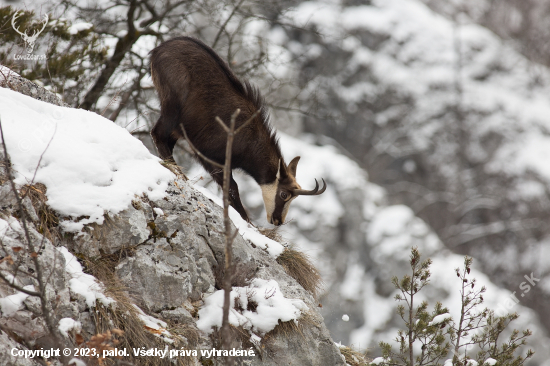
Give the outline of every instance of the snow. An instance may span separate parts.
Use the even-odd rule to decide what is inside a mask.
[[[93,24],[84,22],[79,22],[81,23],[76,23],[70,26],[68,30],[71,35],[75,35],[80,32],[86,30],[91,29],[93,26]]]
[[[378,242],[385,236],[394,236],[404,232],[408,223],[414,218],[414,214],[409,207],[402,205],[394,205],[380,210],[375,217],[369,227],[368,234],[369,241]]]
[[[467,360],[466,361],[466,366],[478,366],[478,364],[475,360],[469,359]]]
[[[252,334],[250,338],[251,344],[252,342],[255,346],[259,347],[261,343],[262,338],[259,336],[253,333]]]
[[[371,364],[378,365],[379,365],[385,362],[389,362],[390,360],[386,358],[381,357],[377,357],[371,361]]]
[[[491,366],[496,365],[497,362],[498,361],[492,358],[489,358],[487,359],[483,362],[483,365],[489,365]]]
[[[311,143],[308,135],[301,136],[301,138],[295,138],[284,133],[278,132],[281,149],[284,153],[287,163],[296,156],[301,156],[297,169],[297,179],[301,186],[306,189],[312,189],[314,184],[314,178],[320,182],[320,177],[324,178],[326,182],[334,181],[339,183],[337,188],[346,190],[364,187],[365,181],[368,177],[366,172],[354,161],[340,153],[337,148],[328,144],[321,146],[317,146]],[[325,211],[332,210],[336,210],[336,214],[342,214],[343,207],[334,206],[336,207],[325,208]],[[316,200],[325,195],[326,192],[321,195],[312,197]],[[299,197],[296,201],[300,198],[302,202],[306,197]],[[327,191],[332,186],[328,185]]]
[[[350,321],[349,320],[349,316],[346,314],[345,314],[342,316],[342,320],[346,322]]]
[[[302,300],[285,298],[275,280],[265,280],[257,278],[252,280],[250,285],[245,287],[233,287],[230,296],[230,302],[229,323],[235,326],[241,326],[245,329],[263,335],[276,327],[279,320],[285,322],[299,319],[303,311],[307,310],[307,306]],[[222,322],[224,290],[219,290],[207,297],[203,306],[199,311],[199,319],[196,326],[205,333],[211,333],[214,327],[221,328]],[[258,305],[254,311],[247,309],[252,302]],[[235,301],[240,305],[241,309],[235,309]]]
[[[0,66],[0,77],[5,78],[7,78],[12,75],[19,76],[21,76],[9,68],[5,66],[1,65]]]
[[[111,298],[104,295],[102,285],[91,275],[83,273],[81,264],[78,262],[77,258],[64,247],[58,247],[57,249],[63,256],[65,260],[65,270],[70,279],[69,284],[70,291],[74,294],[78,294],[84,297],[89,308],[95,307],[96,301],[100,301],[103,305],[107,306],[115,301]]]
[[[77,358],[71,358],[73,359],[69,360],[68,365],[73,366],[87,366],[85,362]]]
[[[417,0],[375,0],[368,5],[342,6],[340,2],[322,1],[305,1],[287,15],[297,26],[314,25],[333,46],[339,46],[351,54],[339,72],[330,77],[322,74],[312,80],[306,89],[325,94],[329,88],[351,107],[359,101],[379,98],[382,89],[393,88],[414,100],[414,107],[401,114],[403,123],[397,126],[406,128],[406,148],[412,151],[422,151],[432,162],[455,159],[455,148],[448,148],[457,141],[442,139],[441,135],[450,137],[449,128],[447,113],[455,98],[455,80],[457,57],[455,46],[456,37],[460,37],[462,65],[463,107],[469,114],[466,123],[474,146],[468,152],[473,160],[482,161],[495,153],[483,141],[490,136],[502,136],[495,157],[487,167],[488,173],[497,172],[520,177],[531,171],[549,181],[550,169],[546,161],[549,151],[550,139],[546,133],[550,126],[550,71],[531,62],[489,31],[465,18],[460,21],[460,25],[434,12]],[[362,32],[376,36],[366,38],[385,40],[376,46],[364,44],[356,37],[350,35]],[[388,110],[378,112],[374,119],[382,124],[386,121],[385,114],[404,106],[390,104]],[[388,151],[407,155],[400,146],[386,144]],[[373,148],[382,154],[386,145],[381,143]],[[539,189],[526,194],[544,195],[545,191]],[[359,75],[354,82],[347,81],[350,75]],[[360,72],[362,68],[371,70],[373,81],[368,73]],[[460,173],[449,171],[453,176]]]
[[[352,300],[357,300],[362,296],[363,279],[365,270],[363,265],[359,263],[350,263],[347,268],[344,279],[341,284],[340,288],[340,292],[341,296],[345,299]]]
[[[162,209],[156,207],[154,208],[153,209],[153,210],[157,215],[162,216],[164,215],[164,213]]]
[[[21,233],[23,229],[22,228],[18,220],[13,217],[9,216],[11,217],[7,217],[7,220],[0,218],[0,239],[6,235],[10,236],[14,234],[17,235],[17,233]]]
[[[3,317],[8,317],[12,315],[19,310],[23,308],[23,302],[29,295],[19,291],[15,294],[0,298],[0,309]],[[33,285],[23,286],[23,289],[31,291],[35,291],[34,287]]]
[[[229,209],[229,217],[243,238],[253,243],[257,246],[267,251],[272,257],[278,257],[283,252],[284,246],[277,242],[266,237],[259,232],[257,228],[246,222],[234,208],[230,206]],[[223,208],[223,200],[206,188],[195,184],[193,187],[215,203]]]
[[[441,323],[449,319],[452,319],[452,315],[448,313],[444,313],[446,314],[441,314],[434,317],[431,322],[428,323],[428,326],[436,325]]]
[[[63,335],[68,338],[69,338],[69,333],[71,330],[75,330],[78,334],[80,332],[81,328],[82,327],[80,322],[75,320],[71,318],[63,318],[59,320],[59,323],[58,328],[62,335]]]
[[[165,329],[169,326],[167,323],[161,320],[146,314],[139,307],[134,304],[134,307],[137,311],[137,315],[138,317],[148,329],[150,333],[151,333],[160,338],[166,343],[173,343],[172,334]]]
[[[146,194],[153,200],[163,198],[169,182],[176,176],[160,164],[158,158],[150,154],[146,147],[138,140],[131,136],[129,132],[107,119],[88,111],[55,106],[4,88],[0,88],[0,115],[7,145],[15,171],[17,184],[26,184],[39,181],[47,186],[48,205],[64,217],[60,224],[66,232],[79,232],[85,224],[94,223],[103,224],[105,214],[115,214],[127,208],[136,195]]]

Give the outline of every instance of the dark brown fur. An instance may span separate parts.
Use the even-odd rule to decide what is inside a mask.
[[[286,167],[274,132],[268,122],[268,115],[259,91],[247,82],[241,82],[222,59],[209,47],[200,41],[189,37],[179,37],[163,43],[151,52],[151,72],[153,81],[159,95],[161,106],[161,116],[151,132],[161,158],[171,159],[176,141],[183,136],[180,130],[181,123],[192,143],[203,155],[223,165],[225,158],[226,134],[214,119],[217,115],[228,125],[231,116],[238,107],[241,111],[236,121],[236,127],[240,126],[259,109],[261,113],[234,138],[232,158],[232,169],[239,168],[253,177],[259,185],[275,182],[280,161]],[[239,197],[238,187],[231,174],[230,197],[231,205],[239,212],[244,219],[249,220]],[[223,182],[222,172],[200,158],[202,164],[220,186]]]

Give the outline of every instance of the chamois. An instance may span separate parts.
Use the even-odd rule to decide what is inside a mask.
[[[234,137],[231,161],[231,169],[240,168],[255,179],[260,186],[267,214],[267,221],[275,225],[280,225],[284,222],[291,201],[299,195],[319,195],[325,191],[326,185],[323,178],[323,188],[319,190],[318,181],[314,190],[303,190],[295,179],[297,166],[300,156],[296,157],[287,165],[282,156],[276,135],[268,121],[268,113],[259,91],[247,81],[241,82],[224,61],[209,47],[199,40],[189,37],[178,37],[165,42],[151,51],[151,75],[160,100],[161,114],[151,133],[160,157],[164,159],[173,159],[173,149],[178,139],[184,137],[180,128],[185,129],[185,133],[193,146],[206,157],[220,164],[224,164],[227,135],[215,119],[218,115],[227,125],[235,110],[239,108],[241,112],[236,119],[236,129],[259,111],[254,119]],[[230,203],[245,220],[250,221],[240,199],[238,187],[231,173],[230,186]],[[199,161],[219,185],[223,186],[223,172],[197,155]]]

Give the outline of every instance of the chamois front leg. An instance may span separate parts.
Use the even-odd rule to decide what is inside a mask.
[[[229,194],[230,204],[232,205],[245,221],[250,222],[250,220],[243,206],[241,201],[237,183],[235,181],[231,173],[230,179],[230,183]]]
[[[151,131],[151,135],[157,149],[157,151],[160,157],[165,160],[174,160],[173,155],[173,150],[178,139],[174,132],[172,124],[167,123],[166,119],[161,116]]]
[[[238,186],[231,172],[230,176],[229,199],[230,205],[240,214],[242,218],[248,222],[251,222],[241,202],[240,197]],[[207,169],[212,177],[216,182],[223,190],[223,170],[212,166],[212,165],[203,163],[203,166]]]

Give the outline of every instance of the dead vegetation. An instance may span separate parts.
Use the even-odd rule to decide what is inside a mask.
[[[294,278],[303,288],[312,294],[314,298],[317,298],[323,287],[323,284],[321,276],[319,272],[311,262],[308,256],[291,246],[286,248],[276,260],[285,270],[287,274]]]
[[[345,358],[347,364],[351,366],[369,366],[371,361],[367,358],[366,354],[353,349],[352,347],[342,346],[339,349],[341,353]]]
[[[152,366],[177,365],[186,366],[192,365],[192,359],[186,357],[174,359],[154,357],[142,357],[136,358],[131,351],[134,348],[163,348],[167,346],[154,334],[159,334],[158,330],[146,326],[140,319],[133,300],[130,296],[126,288],[117,277],[114,269],[121,259],[132,255],[132,248],[126,248],[114,254],[103,256],[98,259],[91,260],[80,256],[84,263],[86,271],[98,279],[105,286],[105,294],[116,301],[116,306],[104,306],[98,303],[94,314],[94,321],[97,334],[108,334],[115,329],[123,330],[124,336],[118,338],[117,349],[125,348],[130,352],[126,360],[135,365]],[[184,346],[190,348],[196,348],[200,340],[200,333],[194,325],[188,324],[173,324],[167,321],[168,325],[167,330],[173,335],[174,347]],[[117,362],[115,358],[103,360],[105,365],[113,365]]]
[[[175,161],[171,160],[164,160],[162,161],[161,162],[161,166],[162,165],[173,173],[179,178],[181,178],[186,181],[188,180],[187,176],[184,173],[180,166],[177,165]]]
[[[47,239],[54,243],[55,239],[59,239],[61,236],[60,232],[58,228],[59,222],[59,217],[47,204],[48,199],[46,195],[47,187],[41,183],[35,183],[31,185],[25,185],[21,188],[20,192],[22,200],[28,196],[39,218],[39,222],[35,224],[39,233],[43,234]]]
[[[259,232],[263,235],[272,240],[282,243],[283,239],[281,235],[279,234],[279,230],[282,226],[287,224],[286,221],[283,225],[277,226],[271,229],[267,228],[258,228]]]
[[[292,245],[286,246],[282,254],[276,260],[284,269],[286,273],[297,281],[305,290],[310,292],[316,300],[323,288],[323,284],[321,276],[319,272],[305,253],[299,251]],[[281,225],[272,229],[264,228],[259,228],[260,233],[265,236],[284,245],[284,240],[279,232]]]

